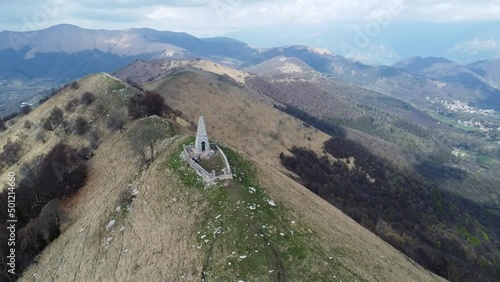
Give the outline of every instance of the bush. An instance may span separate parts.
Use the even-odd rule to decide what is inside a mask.
[[[75,192],[86,183],[87,175],[87,167],[84,159],[79,156],[76,150],[63,143],[58,143],[47,155],[34,158],[30,163],[24,164],[21,170],[21,174],[22,178],[19,183],[17,190],[17,201],[20,213],[22,213],[26,220],[37,217],[41,210],[49,201],[72,195]]]
[[[30,129],[32,125],[32,124],[29,120],[25,120],[24,124],[23,125],[24,128],[26,129]]]
[[[47,142],[46,141],[46,135],[45,131],[41,130],[39,130],[35,136],[35,140],[40,141],[43,143]]]
[[[65,108],[66,111],[70,113],[74,112],[75,111],[78,104],[78,99],[74,98],[70,100],[69,100],[66,105]]]
[[[90,132],[89,136],[89,140],[91,148],[96,149],[99,147],[100,143],[101,133],[96,130],[94,130]]]
[[[130,78],[127,78],[126,81],[126,83],[135,88],[141,91],[143,91],[143,89],[138,83],[134,81]]]
[[[5,122],[4,120],[0,120],[0,132],[4,131],[7,129],[7,125],[6,127]]]
[[[48,121],[50,123],[50,127],[47,125],[46,127],[51,129],[47,129],[49,130],[53,130],[62,122],[64,114],[62,110],[59,107],[55,106],[50,113],[48,119],[45,121]]]
[[[44,130],[51,131],[53,130],[51,122],[50,123],[49,119],[43,119],[41,120],[42,126],[42,127]]]
[[[73,81],[70,85],[70,88],[74,90],[79,88],[80,86],[78,82],[77,81]]]
[[[69,133],[70,129],[70,127],[69,123],[65,120],[63,121],[62,121],[60,125],[63,127],[64,131],[66,134]]]
[[[83,147],[78,150],[77,153],[81,158],[86,160],[90,159],[93,155],[92,149],[91,149],[88,147]]]
[[[93,93],[89,92],[86,92],[82,95],[81,100],[81,104],[89,106],[95,99],[95,95]]]
[[[163,98],[160,94],[153,92],[149,91],[143,94],[139,94],[132,97],[129,102],[128,109],[129,115],[134,119],[155,115],[162,116],[167,108]]]
[[[83,135],[88,131],[89,127],[88,120],[85,118],[80,116],[76,118],[74,128],[75,132],[79,135]]]
[[[45,97],[40,98],[38,102],[39,104],[40,105],[44,103],[51,98],[47,96],[43,96]]]
[[[23,115],[27,115],[32,111],[32,107],[28,105],[26,106],[21,107],[21,112]]]
[[[19,160],[21,156],[22,147],[20,143],[18,142],[11,142],[10,140],[3,146],[3,150],[1,154],[0,153],[0,158],[3,165],[12,165],[18,161],[20,161]]]
[[[123,130],[126,123],[126,119],[124,115],[120,112],[113,112],[109,117],[107,123],[107,128],[111,130],[111,131],[120,130],[120,132]]]

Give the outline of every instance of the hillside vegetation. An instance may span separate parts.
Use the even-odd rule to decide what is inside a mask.
[[[15,170],[21,182],[27,179],[21,168],[46,155],[61,142],[75,149],[86,168],[86,178],[79,189],[68,190],[68,194],[51,196],[59,213],[57,237],[47,230],[41,230],[41,239],[49,244],[35,250],[22,273],[21,281],[36,279],[58,281],[116,280],[121,281],[153,280],[195,280],[218,281],[229,280],[304,281],[311,278],[320,281],[399,281],[406,279],[417,281],[437,281],[441,280],[417,265],[374,235],[285,175],[277,154],[294,145],[310,148],[320,154],[327,135],[273,108],[269,98],[201,72],[180,73],[144,86],[149,92],[143,92],[105,74],[89,76],[66,88],[27,115],[15,118],[0,135],[1,146],[18,141],[21,148],[15,155],[16,160],[3,166],[2,174]],[[234,182],[205,187],[190,168],[179,159],[179,147],[193,139],[181,136],[193,132],[192,125],[200,113],[204,115],[209,133],[227,153],[236,177]],[[154,117],[155,107],[150,108],[148,95],[159,94],[167,105]],[[29,128],[24,127],[26,119],[33,123]],[[27,245],[23,245],[24,250],[34,250]]]

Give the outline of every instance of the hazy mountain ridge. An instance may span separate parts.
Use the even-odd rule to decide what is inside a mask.
[[[405,70],[402,63],[395,66],[369,66],[334,54],[326,50],[298,45],[264,49],[253,48],[242,42],[228,38],[197,38],[185,33],[169,32],[143,28],[118,31],[100,30],[89,30],[70,25],[58,25],[44,30],[20,33],[6,31],[0,32],[0,59],[3,63],[0,67],[0,80],[18,80],[23,83],[33,79],[44,79],[48,84],[59,85],[95,72],[112,72],[138,59],[207,59],[223,65],[255,72],[265,76],[272,76],[273,72],[265,73],[257,67],[270,60],[275,65],[280,62],[275,59],[287,60],[280,70],[287,72],[307,72],[311,75],[317,71],[317,77],[325,75],[354,84],[421,106],[427,106],[426,97],[458,100],[482,108],[500,109],[500,91],[489,85],[488,82],[495,83],[496,76],[494,64],[479,70],[479,65],[461,66],[445,59],[441,60],[439,66],[445,66],[424,72],[420,70],[431,68],[438,61],[430,59],[420,59],[421,68]],[[7,93],[12,93],[15,89],[0,92],[0,105],[10,113],[17,108],[8,100]],[[18,94],[23,97],[14,101],[28,99],[36,94],[29,91],[34,88],[25,87]],[[300,60],[295,63],[288,60]],[[469,68],[475,68],[479,74]]]
[[[222,61],[226,64],[238,64],[240,60],[244,60],[258,52],[244,43],[228,38],[220,38],[200,39],[184,33],[164,32],[148,29],[133,29],[121,31],[95,30],[89,30],[70,25],[59,25],[44,30],[22,33],[5,31],[0,33],[0,61],[5,62],[0,69],[0,79],[22,79],[45,78],[56,83],[63,83],[96,72],[104,71],[109,72],[116,70],[137,59],[169,58],[174,59],[191,59],[199,57]]]
[[[500,59],[493,59],[491,60],[487,60],[479,61],[465,66],[472,71],[476,72],[477,74],[481,76],[492,85],[500,89]]]

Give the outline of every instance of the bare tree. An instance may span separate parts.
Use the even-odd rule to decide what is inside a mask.
[[[135,135],[130,142],[133,151],[135,151],[141,158],[144,163],[152,162],[154,159],[155,150],[157,141],[166,137],[166,132],[157,126],[146,126],[138,129]]]
[[[26,129],[30,129],[32,125],[32,124],[29,120],[25,120],[24,124],[23,125],[24,128]]]
[[[88,137],[90,144],[91,148],[94,149],[94,150],[98,148],[100,144],[100,140],[102,135],[100,131],[96,130],[94,130],[89,133],[89,137]]]
[[[40,141],[43,143],[47,142],[46,141],[46,134],[44,130],[39,130],[35,136],[35,140]]]
[[[50,123],[49,119],[42,119],[41,121],[42,127],[44,130],[51,131],[53,130],[51,122]]]
[[[74,112],[76,109],[78,105],[78,99],[76,98],[72,98],[74,99],[69,100],[66,105],[65,108],[66,111],[70,113]]]
[[[134,119],[155,115],[162,116],[165,111],[170,110],[165,103],[163,98],[159,93],[147,91],[146,93],[134,96],[130,99],[128,107],[129,115]]]
[[[55,106],[50,113],[48,119],[44,122],[48,122],[51,123],[47,125],[45,124],[44,123],[44,128],[51,128],[47,130],[54,130],[63,120],[64,113],[63,112],[59,107]]]
[[[32,111],[32,107],[28,105],[24,106],[21,107],[21,112],[23,115],[27,115]]]
[[[126,118],[124,114],[120,112],[113,112],[109,117],[107,123],[107,128],[113,131],[116,130],[120,130],[120,132],[123,130],[126,123]]]
[[[81,99],[81,103],[88,106],[89,105],[95,100],[95,95],[93,93],[89,92],[85,92],[82,96]]]
[[[64,131],[66,134],[69,133],[70,128],[69,123],[65,120],[63,120],[60,125],[63,127]]]
[[[82,135],[86,133],[87,132],[89,128],[88,121],[86,118],[79,116],[75,121],[74,127],[75,131],[78,135]]]
[[[78,82],[77,81],[73,81],[70,85],[70,88],[74,90],[79,88],[80,86]]]
[[[7,165],[11,165],[15,163],[20,159],[22,147],[20,142],[13,142],[10,140],[3,146],[3,150],[1,154],[0,153],[0,158],[2,163]]]

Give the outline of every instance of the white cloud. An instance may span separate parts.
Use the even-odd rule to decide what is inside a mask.
[[[6,3],[0,11],[0,29],[22,30],[26,20],[30,21],[36,13],[44,12],[39,3],[51,3],[55,1],[63,3],[65,9],[49,19],[46,23],[55,24],[64,22],[82,25],[87,28],[120,29],[134,27],[149,27],[162,30],[180,30],[200,35],[214,35],[230,30],[253,27],[260,27],[293,24],[318,24],[342,22],[355,22],[363,24],[374,15],[382,15],[390,11],[390,20],[422,22],[490,21],[498,21],[500,17],[500,0],[484,0],[480,1],[466,0],[446,0],[442,1],[420,0],[353,0],[349,1],[337,0],[172,0],[168,1],[154,0],[85,0],[74,2],[59,0],[36,1],[27,0],[29,4]],[[402,9],[392,13],[392,7],[400,2]],[[100,19],[100,14],[107,14],[106,18]]]
[[[500,40],[492,39],[474,39],[469,41],[458,44],[451,48],[454,51],[459,51],[467,53],[472,55],[476,55],[482,52],[492,52],[500,55]]]

